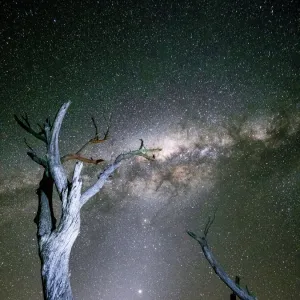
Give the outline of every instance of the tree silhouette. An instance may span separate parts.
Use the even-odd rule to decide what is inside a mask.
[[[87,163],[98,164],[104,161],[103,159],[86,158],[82,155],[82,151],[90,144],[100,143],[106,140],[109,134],[109,124],[102,140],[100,137],[97,126],[94,119],[92,119],[96,131],[95,137],[91,139],[85,144],[75,153],[68,154],[61,157],[59,149],[59,135],[62,123],[70,103],[70,101],[62,105],[57,114],[52,125],[48,118],[43,126],[39,125],[39,130],[33,129],[26,114],[20,118],[15,115],[15,119],[21,127],[37,139],[43,142],[46,146],[46,155],[44,158],[37,155],[33,148],[25,141],[30,151],[27,152],[30,158],[44,168],[44,173],[37,191],[39,201],[37,214],[35,220],[37,227],[38,248],[41,261],[41,274],[44,294],[44,298],[48,300],[56,300],[60,299],[69,300],[73,299],[69,275],[69,260],[72,247],[79,233],[80,227],[80,213],[83,206],[96,194],[100,191],[106,181],[115,170],[121,165],[122,161],[137,156],[141,156],[149,160],[154,160],[154,153],[161,150],[160,148],[152,149],[147,149],[142,139],[139,149],[119,154],[111,164],[107,165],[99,175],[97,181],[83,192],[82,191],[81,171],[83,166],[83,162]],[[61,213],[58,225],[53,209],[53,187],[56,187],[60,201],[61,207]],[[72,178],[68,179],[62,163],[69,160],[76,160]]]

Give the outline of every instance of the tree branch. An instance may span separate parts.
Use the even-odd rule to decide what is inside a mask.
[[[83,164],[82,162],[76,162],[74,169],[73,175],[72,182],[68,189],[68,193],[66,199],[66,201],[63,201],[63,212],[64,216],[65,214],[69,215],[73,217],[75,215],[80,211],[80,202],[82,183],[80,176],[82,170]]]
[[[111,122],[111,115],[112,117],[111,113],[108,120],[108,123],[107,128],[104,134],[104,138],[102,139],[99,138],[99,133],[97,125],[95,121],[94,117],[92,117],[92,121],[95,128],[95,137],[89,141],[92,143],[99,143],[104,141],[108,139],[109,135],[109,133]]]
[[[47,162],[46,160],[41,158],[37,155],[35,151],[29,144],[26,139],[25,137],[24,140],[24,141],[27,146],[27,147],[31,150],[27,152],[27,154],[33,161],[42,166],[46,169],[47,167]]]
[[[36,155],[36,153],[32,152],[27,152],[27,154],[33,161],[42,166],[46,169],[47,169],[48,165],[47,167],[47,162],[46,160],[41,158]]]
[[[211,222],[210,218],[205,227],[204,233],[204,237],[199,237],[191,231],[187,231],[188,234],[199,243],[201,247],[205,257],[213,269],[214,271],[225,284],[242,300],[257,300],[257,298],[253,296],[247,291],[242,288],[232,280],[222,268],[215,258],[209,246],[208,245],[206,237],[209,229],[212,224],[213,220]]]
[[[105,161],[104,159],[98,159],[88,158],[81,156],[77,154],[68,154],[64,156],[63,156],[61,160],[62,164],[63,163],[70,160],[76,160],[81,161],[83,162],[97,165],[98,164]]]
[[[140,138],[141,144],[138,150],[130,151],[129,152],[120,154],[116,159],[116,162],[120,162],[123,160],[129,159],[135,156],[141,156],[147,159],[148,160],[155,160],[154,153],[162,150],[161,148],[157,148],[149,149],[145,148],[144,143],[145,142],[141,139]]]
[[[84,144],[76,153],[70,153],[66,155],[64,155],[61,159],[62,163],[63,163],[70,160],[78,160],[83,162],[92,164],[96,164],[96,165],[104,161],[104,159],[100,158],[99,159],[89,158],[82,156],[81,153],[87,146],[91,144],[95,144],[104,142],[108,139],[109,135],[110,125],[110,117],[109,119],[109,123],[107,127],[107,129],[104,135],[103,139],[99,138],[99,133],[97,125],[95,121],[94,117],[92,117],[92,121],[95,128],[95,136]]]
[[[71,102],[70,101],[63,104],[57,114],[53,125],[51,131],[49,127],[49,123],[45,126],[46,136],[50,138],[50,142],[48,146],[48,150],[47,155],[48,160],[49,170],[57,188],[59,194],[61,195],[62,191],[67,188],[67,177],[64,169],[61,163],[58,141],[61,125],[67,110]]]
[[[94,138],[91,139],[79,149],[76,153],[77,154],[78,154],[84,150],[84,148],[90,144],[94,144],[101,143],[107,140],[108,140],[110,127],[110,123],[111,121],[109,117],[109,122],[107,128],[107,129],[104,134],[104,137],[102,139],[99,137],[99,133],[97,125],[95,120],[93,116],[91,117],[92,121],[92,122],[95,128],[95,134]]]
[[[208,220],[205,226],[204,233],[204,237],[206,238],[210,228],[213,223],[215,219],[215,217],[216,211],[215,211],[213,216],[212,218],[209,216]]]
[[[98,179],[95,184],[88,188],[82,195],[80,201],[82,206],[92,197],[101,190],[101,189],[106,181],[109,177],[120,165],[123,160],[129,159],[135,156],[141,156],[149,160],[154,160],[153,156],[150,154],[161,150],[163,149],[159,148],[148,149],[144,147],[143,140],[141,140],[141,145],[139,149],[138,150],[130,151],[126,153],[123,153],[118,156],[117,157],[114,162],[106,167],[103,172],[99,175]]]
[[[28,117],[27,115],[23,116],[22,117],[23,121],[16,115],[14,115],[14,117],[17,123],[26,131],[38,139],[44,142],[44,143],[48,142],[46,140],[46,138],[43,133],[44,132],[38,132],[34,130],[31,126],[29,122]]]

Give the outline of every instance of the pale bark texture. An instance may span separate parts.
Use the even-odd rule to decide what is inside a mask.
[[[202,237],[198,237],[197,235],[190,231],[187,231],[188,234],[199,243],[202,249],[204,255],[207,260],[214,271],[225,284],[232,290],[233,294],[239,297],[239,299],[244,300],[257,300],[257,298],[250,293],[247,287],[244,289],[236,282],[231,279],[228,275],[223,269],[214,256],[207,242],[207,236],[209,229],[215,219],[209,219],[205,227],[204,234]]]
[[[96,130],[95,137],[91,139],[85,144],[75,153],[67,154],[61,157],[59,150],[59,135],[62,123],[70,103],[69,102],[62,105],[55,118],[53,125],[47,119],[43,127],[39,125],[40,129],[39,131],[33,129],[26,115],[21,118],[14,116],[17,123],[31,135],[45,143],[46,147],[46,158],[39,157],[33,149],[29,146],[30,151],[27,153],[33,161],[44,167],[45,171],[39,187],[37,191],[39,201],[37,214],[35,220],[37,227],[38,246],[41,263],[41,274],[43,286],[44,299],[49,300],[71,300],[73,297],[70,283],[69,262],[72,247],[80,231],[80,211],[84,204],[88,202],[95,194],[99,192],[108,178],[121,164],[123,160],[131,158],[135,156],[142,156],[150,160],[154,159],[154,153],[161,150],[160,148],[152,149],[145,148],[142,140],[139,149],[121,154],[99,174],[98,179],[95,184],[88,188],[82,193],[82,181],[80,176],[84,161],[86,163],[98,164],[104,161],[102,158],[96,159],[83,157],[81,153],[88,145],[103,142],[108,138],[109,126],[106,131],[103,140],[99,138],[98,130],[94,119],[92,120]],[[52,199],[53,191],[54,185],[58,193],[61,205],[61,214],[59,224],[56,226],[56,219],[53,212]],[[69,160],[76,160],[72,177],[69,181],[62,163]]]

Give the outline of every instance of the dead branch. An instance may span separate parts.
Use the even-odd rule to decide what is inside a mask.
[[[27,147],[29,148],[30,152],[34,152],[35,153],[34,149],[30,146],[26,139],[27,138],[24,138],[24,142]]]
[[[109,134],[111,122],[111,114],[108,120],[107,128],[104,134],[103,138],[100,138],[98,128],[96,123],[94,117],[92,117],[92,121],[95,128],[95,136],[88,141],[75,153],[70,153],[61,157],[61,163],[72,160],[76,160],[91,164],[99,164],[105,160],[101,158],[95,159],[91,157],[89,158],[81,155],[81,153],[87,146],[91,144],[95,144],[104,142],[109,139]],[[50,144],[50,138],[52,127],[52,125],[49,118],[47,118],[44,125],[37,124],[39,128],[39,131],[33,129],[29,121],[28,115],[26,114],[20,118],[16,114],[14,117],[18,124],[26,131],[32,135],[36,138],[42,141],[47,144]],[[27,154],[28,154],[30,158],[39,164],[45,167],[45,160],[37,156],[37,155],[30,145],[29,145],[25,139],[25,143],[30,150]]]
[[[95,128],[95,137],[89,141],[91,142],[89,143],[100,143],[106,141],[108,139],[109,133],[111,122],[111,115],[109,116],[108,125],[106,131],[105,130],[103,139],[99,138],[99,133],[97,125],[93,116],[92,118],[91,116],[93,124]]]
[[[39,132],[33,129],[29,122],[27,114],[23,115],[25,116],[21,116],[22,120],[16,115],[14,115],[14,117],[17,123],[26,131],[38,139],[46,143],[46,138],[43,132]]]
[[[208,221],[205,226],[204,233],[204,237],[206,238],[210,228],[213,223],[215,219],[215,217],[216,211],[215,211],[213,216],[212,219],[209,215]]]
[[[59,194],[61,194],[63,190],[67,189],[67,177],[64,169],[61,163],[59,148],[58,141],[59,134],[63,119],[71,102],[70,101],[63,104],[56,116],[52,128],[49,128],[48,123],[45,127],[46,134],[47,140],[50,140],[50,142],[47,146],[47,154],[49,169],[51,175],[54,181],[57,188]]]
[[[24,141],[26,145],[29,149],[30,151],[27,152],[27,155],[34,161],[38,164],[42,166],[46,169],[47,167],[47,163],[45,159],[41,158],[37,155],[35,151],[29,144],[26,139],[25,137],[24,140]]]
[[[157,148],[149,149],[145,148],[144,145],[143,140],[141,140],[141,145],[138,150],[128,151],[130,152],[120,154],[115,160],[112,164],[108,165],[104,170],[98,177],[98,179],[94,185],[89,188],[82,194],[80,202],[81,202],[81,206],[82,206],[92,197],[97,193],[98,193],[103,186],[106,181],[109,177],[120,165],[123,160],[126,160],[131,158],[135,156],[141,156],[149,160],[153,160],[153,156],[151,155],[153,152],[157,152],[162,150],[161,148]]]
[[[76,153],[70,153],[62,157],[62,159],[61,159],[63,163],[70,160],[78,160],[83,162],[92,164],[96,164],[96,165],[104,161],[104,159],[100,158],[99,159],[89,158],[85,157],[81,155],[81,152],[88,147],[88,145],[92,144],[96,144],[104,142],[109,139],[109,133],[110,127],[111,117],[110,115],[106,131],[104,132],[104,136],[102,139],[99,137],[99,133],[97,125],[93,116],[92,118],[92,122],[95,128],[95,136],[84,144]]]
[[[33,161],[42,166],[46,169],[47,169],[47,162],[46,160],[39,157],[33,152],[27,152],[27,154]]]
[[[97,165],[98,164],[105,161],[104,159],[95,159],[91,157],[92,158],[87,158],[79,155],[75,153],[76,154],[68,154],[62,157],[62,163],[63,163],[70,160],[76,160],[81,161],[83,162]]]
[[[242,300],[257,300],[257,298],[249,293],[248,288],[246,290],[240,287],[237,283],[232,280],[217,261],[214,256],[209,246],[206,238],[209,230],[215,218],[215,216],[211,219],[210,217],[206,225],[204,231],[204,236],[200,237],[199,237],[194,233],[190,231],[187,231],[188,234],[199,243],[202,249],[204,255],[207,260],[213,269],[214,271],[219,277],[233,292],[235,294]]]

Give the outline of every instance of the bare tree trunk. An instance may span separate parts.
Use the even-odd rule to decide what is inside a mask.
[[[80,195],[81,183],[76,187],[79,178],[75,176],[76,170],[74,173],[75,178],[73,180],[73,188],[70,192],[68,189],[62,192],[62,199],[65,204],[59,225],[56,230],[51,232],[49,235],[40,236],[39,247],[42,266],[42,273],[41,271],[45,299],[50,300],[57,300],[62,299],[71,300],[73,299],[71,287],[70,283],[69,264],[70,255],[72,247],[80,231]]]
[[[72,247],[79,233],[80,227],[80,204],[79,200],[75,206],[76,201],[72,197],[72,201],[67,213],[63,213],[59,227],[49,235],[45,235],[40,238],[39,245],[40,255],[42,266],[41,274],[43,283],[44,293],[45,299],[50,300],[66,299],[69,300],[73,299],[70,283],[69,264],[69,260]]]
[[[41,258],[41,272],[44,296],[44,300],[73,300],[72,292],[70,283],[69,264],[70,255],[72,247],[79,233],[80,227],[80,211],[84,204],[96,194],[100,191],[106,181],[113,172],[120,166],[122,161],[137,156],[141,156],[149,160],[154,160],[154,152],[161,151],[161,148],[149,149],[145,147],[142,139],[140,149],[123,153],[116,157],[115,161],[109,165],[100,173],[96,182],[82,193],[81,191],[82,183],[80,175],[83,166],[83,162],[97,164],[104,160],[83,157],[81,151],[90,144],[100,143],[106,140],[109,134],[109,126],[107,129],[102,140],[99,136],[98,129],[94,119],[92,119],[96,130],[95,137],[87,142],[80,150],[73,154],[68,154],[61,158],[58,143],[58,139],[61,126],[63,120],[70,103],[69,102],[62,105],[55,118],[53,126],[48,118],[43,127],[39,125],[40,131],[34,130],[29,122],[27,115],[23,116],[21,119],[15,115],[15,119],[19,125],[29,133],[46,144],[47,152],[45,158],[38,156],[36,152],[26,143],[30,150],[27,154],[34,161],[40,165],[45,169],[44,174],[37,192],[39,199],[38,211],[35,220],[37,227],[37,232],[40,260]],[[61,211],[61,217],[57,228],[52,203],[52,197],[54,184],[60,197]],[[75,164],[73,178],[69,182],[62,162],[72,159],[79,161]]]
[[[45,249],[40,252],[40,255],[42,263],[42,273],[41,271],[43,286],[44,294],[44,298],[48,300],[59,300],[64,299],[69,300],[73,300],[72,292],[70,283],[69,268],[69,260],[71,248],[70,246],[69,249],[64,248],[65,244],[58,245],[58,241],[54,241],[54,242],[47,245]]]

